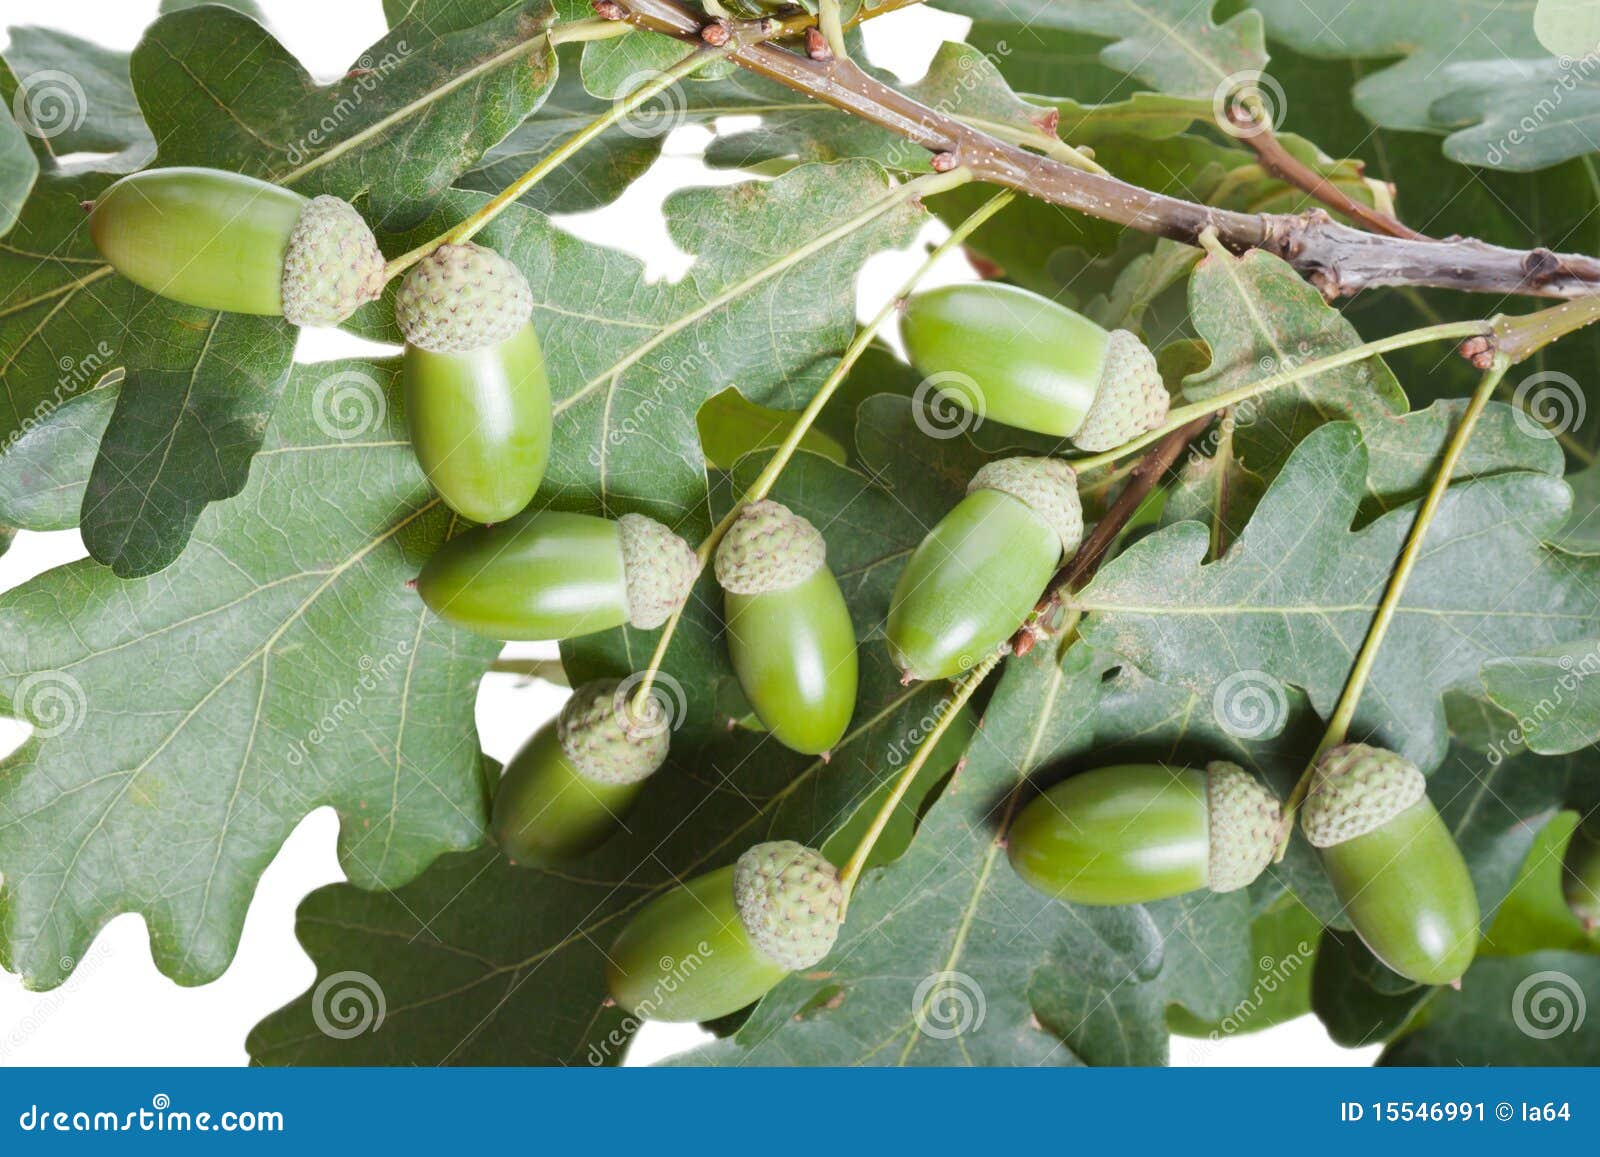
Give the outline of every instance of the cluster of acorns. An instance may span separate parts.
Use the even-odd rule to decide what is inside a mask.
[[[550,441],[550,399],[526,279],[498,253],[468,243],[439,245],[410,269],[396,296],[409,430],[421,467],[445,504],[480,525],[451,539],[428,560],[415,585],[424,603],[448,622],[497,640],[563,639],[622,626],[657,629],[682,607],[700,570],[695,552],[666,526],[637,514],[613,519],[528,508],[544,474]],[[139,172],[111,186],[91,210],[94,243],[117,270],[146,289],[204,308],[284,316],[299,325],[335,325],[384,291],[385,259],[355,208],[334,197],[307,198],[255,179],[197,168]],[[1010,859],[1021,879],[1049,895],[1078,904],[1139,904],[1202,888],[1230,892],[1256,880],[1284,839],[1279,802],[1237,765],[1217,762],[1200,771],[1152,765],[1101,768],[1062,781],[1023,808],[1007,836]],[[906,305],[901,331],[913,365],[942,382],[951,399],[997,420],[1097,450],[1115,447],[1162,422],[1169,402],[1149,349],[1127,331],[1109,332],[1058,304],[1011,286],[969,284],[921,294]],[[734,864],[669,890],[637,912],[609,953],[608,983],[617,1002],[636,1014],[671,1020],[709,1020],[749,1005],[791,972],[816,965],[834,945],[844,901],[837,871],[818,852],[787,841],[751,847]],[[894,591],[885,636],[906,680],[956,677],[1005,646],[1083,535],[1075,473],[1058,459],[1018,457],[989,462],[912,555]],[[1455,981],[1477,944],[1478,905],[1458,849],[1425,794],[1422,773],[1394,753],[1350,744],[1322,758],[1301,821],[1355,927],[1377,956],[1399,973],[1426,984]],[[755,714],[774,739],[799,753],[825,754],[842,739],[855,708],[857,636],[816,527],[779,503],[746,504],[715,552],[732,665]],[[508,764],[493,803],[493,834],[512,862],[543,865],[573,859],[603,844],[668,752],[667,729],[635,718],[625,686],[607,679],[578,686],[557,719],[539,730]],[[673,976],[674,962],[700,957],[691,975]]]

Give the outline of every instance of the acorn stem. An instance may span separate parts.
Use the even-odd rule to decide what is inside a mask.
[[[1172,409],[1163,424],[1114,449],[1090,456],[1065,459],[1079,474],[1108,465],[1157,441],[1194,420],[1220,411],[1289,384],[1381,354],[1438,340],[1456,340],[1485,336],[1491,332],[1491,323],[1486,321],[1464,321],[1423,327],[1369,342],[1277,372],[1257,381],[1193,403]]]
[[[818,20],[819,26],[836,60],[849,60],[849,51],[844,36],[839,0],[821,0]]]
[[[1307,767],[1285,803],[1278,855],[1281,859],[1294,823],[1296,811],[1307,795],[1315,768],[1325,753],[1344,742],[1359,700],[1373,669],[1380,647],[1420,556],[1427,531],[1442,502],[1474,428],[1510,363],[1501,353],[1482,376],[1458,425],[1451,435],[1427,493],[1419,507],[1403,547],[1324,734]]]
[[[936,246],[881,310],[858,332],[840,360],[803,411],[751,487],[719,521],[695,551],[702,571],[744,507],[766,498],[823,409],[882,327],[894,316],[902,302],[938,262],[1014,199],[1015,194],[1002,190],[957,226],[943,242]],[[959,168],[948,173],[923,175],[897,188],[879,205],[885,207],[956,188],[971,180],[970,174]],[[682,613],[681,607],[665,624],[645,673],[636,690],[635,707],[642,709],[650,693]]]
[[[896,780],[893,789],[883,802],[839,876],[843,896],[841,920],[847,910],[854,887],[873,849],[911,785],[956,717],[1008,651],[1001,649],[992,653],[959,681],[953,694],[943,701],[935,725],[924,734],[915,752]]]
[[[614,38],[633,32],[633,26],[625,21],[601,18],[583,20],[560,23],[550,29],[548,39],[553,48],[562,44],[585,42]]]
[[[586,145],[679,81],[717,60],[724,58],[739,45],[731,44],[722,48],[707,48],[690,53],[686,58],[620,99],[613,101],[604,113],[564,141],[479,209],[441,234],[390,261],[385,268],[385,280],[391,280],[442,246],[448,244],[459,244],[472,238],[506,209],[566,162]],[[632,26],[606,21],[595,21],[609,28]]]

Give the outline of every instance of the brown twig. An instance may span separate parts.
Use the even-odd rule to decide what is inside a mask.
[[[1508,249],[1473,239],[1420,240],[1365,232],[1336,222],[1321,208],[1294,215],[1253,214],[1215,208],[1160,194],[1002,142],[877,81],[848,60],[817,61],[770,43],[739,48],[730,58],[748,70],[880,126],[936,154],[948,153],[980,179],[1129,228],[1193,244],[1208,226],[1231,252],[1262,248],[1286,260],[1330,297],[1382,286],[1430,286],[1478,292],[1564,298],[1600,291],[1600,260],[1582,255]],[[697,40],[705,18],[675,0],[614,0],[634,26],[686,40]]]
[[[1241,130],[1241,138],[1256,154],[1264,170],[1271,175],[1305,192],[1330,209],[1362,225],[1369,231],[1407,240],[1428,241],[1432,239],[1391,216],[1356,200],[1289,152],[1268,122],[1258,119],[1245,121],[1249,111],[1240,109],[1230,112],[1229,117]]]
[[[1092,577],[1134,513],[1195,437],[1208,426],[1214,415],[1207,414],[1171,432],[1151,447],[1129,474],[1125,487],[1081,544],[1077,552],[1058,570],[1029,620],[1012,638],[1011,646],[1014,654],[1026,654],[1038,641],[1051,633],[1048,622],[1067,591],[1081,586]]]

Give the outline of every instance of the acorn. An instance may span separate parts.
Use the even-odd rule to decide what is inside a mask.
[[[141,287],[172,300],[210,310],[259,315],[281,315],[298,326],[336,326],[363,304],[381,296],[385,282],[385,260],[370,229],[351,204],[332,196],[305,197],[286,188],[245,175],[204,168],[174,167],[145,170],[122,178],[107,188],[91,206],[88,229],[95,246],[117,272]]]
[[[814,755],[829,752],[842,737],[853,715],[858,677],[855,631],[841,591],[826,563],[826,544],[812,523],[772,500],[747,504],[720,543],[713,563],[717,580],[723,589],[729,653],[741,687],[760,721],[778,741],[796,752]]]
[[[1600,834],[1587,822],[1580,822],[1570,838],[1563,860],[1562,875],[1564,899],[1573,915],[1583,926],[1586,932],[1593,933],[1600,928]]]
[[[1007,640],[1030,613],[1064,557],[1075,553],[1083,535],[1083,521],[1074,472],[1064,461],[1046,458],[1019,457],[988,462],[971,479],[966,497],[937,524],[913,553],[893,592],[886,633],[891,655],[908,680],[950,678],[975,665]]]
[[[698,560],[690,546],[660,523],[632,513],[615,520],[558,511],[529,511],[495,527],[478,527],[450,539],[433,554],[416,579],[416,589],[426,605],[446,621],[480,635],[503,640],[559,640],[628,625],[645,631],[660,627],[685,601],[698,573]]]
[[[1151,352],[1138,337],[1126,330],[1108,331],[1072,310],[1038,294],[1007,284],[987,282],[951,285],[914,295],[903,309],[899,328],[912,366],[936,382],[943,394],[978,416],[1047,435],[1070,438],[1077,447],[1091,451],[1110,450],[1159,425],[1166,417],[1170,400]]]
[[[1116,765],[1088,771],[1056,784],[1021,809],[1007,833],[1007,851],[1014,870],[1030,887],[1058,899],[1083,905],[1120,905],[1152,902],[1204,888],[1219,893],[1235,891],[1252,883],[1273,859],[1281,820],[1281,805],[1267,789],[1235,763],[1214,760],[1202,771],[1156,764]]]
[[[758,844],[742,854],[735,864],[692,879],[649,902],[624,928],[609,951],[606,978],[611,995],[627,1012],[642,1018],[675,1022],[706,1021],[730,1014],[759,999],[792,972],[815,966],[831,951],[840,927],[843,895],[836,868],[817,852],[790,840]]]
[[[545,865],[575,858],[596,849],[617,830],[647,778],[664,764],[669,750],[668,723],[655,700],[649,700],[645,710],[655,713],[635,716],[627,687],[615,679],[598,679],[577,687],[554,719],[542,726],[507,764],[495,794],[491,825],[496,842],[514,865]]]
[[[1331,749],[1318,762],[1301,815],[1302,831],[1320,854],[1323,866],[1355,931],[1376,957],[1395,973],[1422,984],[1437,985],[1457,982],[1473,960],[1479,937],[1480,911],[1472,881],[1456,842],[1426,794],[1426,779],[1417,767],[1395,752],[1363,744],[1346,744]]]
[[[494,251],[471,243],[442,245],[417,263],[403,282],[396,299],[396,321],[406,339],[403,367],[407,422],[414,451],[431,485],[451,508],[472,521],[495,524],[517,514],[534,498],[548,465],[552,422],[549,384],[541,349],[531,322],[533,299],[527,280],[515,266]]]

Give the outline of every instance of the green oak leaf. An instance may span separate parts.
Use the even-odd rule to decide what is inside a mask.
[[[702,403],[731,384],[757,404],[791,409],[804,403],[855,330],[855,276],[872,253],[910,241],[922,213],[895,197],[881,167],[861,161],[802,167],[775,181],[678,191],[663,205],[670,236],[696,262],[681,281],[649,283],[637,258],[575,239],[532,211],[513,205],[477,238],[517,264],[532,285],[533,321],[542,342],[554,399],[554,435],[550,464],[541,493],[545,501],[618,512],[634,508],[688,528],[705,515],[706,469],[695,418]],[[450,193],[440,213],[397,242],[402,248],[420,241],[484,203],[480,194]],[[379,340],[397,340],[391,317],[374,315],[364,333]]]
[[[1213,18],[1214,0],[1122,0],[1114,5],[1092,0],[941,0],[940,6],[983,22],[1019,27],[1018,40],[1035,27],[1094,35],[1112,40],[1098,54],[1103,66],[1133,77],[1151,87],[1175,95],[1209,99],[1239,73],[1259,72],[1267,61],[1260,15],[1252,12],[1237,13],[1219,24]]]
[[[10,41],[3,54],[11,74],[0,69],[0,95],[9,109],[21,109],[31,141],[45,162],[75,154],[102,154],[101,167],[123,171],[143,165],[155,150],[155,141],[142,116],[131,86],[128,55],[54,29],[20,27],[8,29]]]
[[[15,223],[38,175],[38,162],[29,145],[27,136],[8,112],[0,108],[0,237],[7,233]],[[0,62],[0,71],[5,66]]]
[[[761,406],[747,400],[732,386],[706,401],[697,412],[696,422],[707,463],[714,469],[730,471],[745,454],[774,450],[789,436],[800,417],[798,412]],[[802,437],[798,447],[829,459],[842,466],[848,464],[848,451],[835,440],[821,431],[810,429]]]
[[[1228,1037],[1257,1032],[1308,1013],[1311,1009],[1311,982],[1323,926],[1317,918],[1292,896],[1286,896],[1256,918],[1250,929],[1251,952],[1257,970],[1247,999],[1223,1018],[1205,1022],[1178,1005],[1170,1010],[1167,1018],[1174,1031],[1187,1036],[1207,1038],[1214,1043]]]
[[[1335,422],[1315,430],[1299,444],[1224,559],[1203,565],[1211,537],[1203,524],[1178,523],[1139,541],[1106,566],[1076,601],[1090,616],[1083,629],[1090,642],[1124,655],[1151,676],[1209,697],[1227,681],[1262,673],[1305,690],[1319,714],[1329,715],[1384,590],[1415,510],[1407,505],[1351,531],[1367,482],[1368,452],[1355,423]],[[1586,635],[1600,610],[1600,560],[1565,554],[1542,543],[1566,518],[1571,494],[1561,480],[1540,474],[1515,473],[1457,484],[1446,494],[1376,662],[1353,731],[1399,750],[1425,768],[1437,765],[1445,750],[1444,691],[1475,686],[1481,664],[1491,657],[1523,654]],[[1466,634],[1456,621],[1466,615],[1476,626]]]
[[[671,759],[651,780],[617,836],[595,853],[557,869],[513,868],[491,850],[446,859],[410,886],[382,896],[339,885],[313,895],[301,910],[300,933],[323,978],[354,970],[368,973],[388,997],[385,1031],[338,1040],[317,1031],[315,990],[264,1021],[250,1037],[250,1054],[261,1063],[617,1063],[637,1023],[604,1005],[604,952],[630,912],[674,882],[730,862],[752,843],[788,837],[819,846],[842,829],[857,830],[897,770],[891,753],[907,753],[943,693],[939,686],[902,687],[881,643],[863,641],[861,692],[851,729],[827,761],[793,755],[762,733],[727,726],[717,689],[731,682],[714,579],[707,573],[691,600],[657,683],[674,722]],[[899,562],[923,534],[923,523],[866,476],[801,452],[781,477],[773,496],[816,523],[828,541],[829,557],[861,636],[882,619]],[[654,633],[618,631],[564,643],[563,660],[573,681],[641,671],[654,643]],[[905,462],[899,480],[910,486],[918,466]],[[958,752],[947,750],[942,775]]]
[[[1568,550],[1579,553],[1600,553],[1600,464],[1592,464],[1567,478],[1574,491],[1574,504],[1571,516],[1554,541]]]
[[[1600,954],[1600,938],[1585,930],[1566,904],[1562,892],[1562,860],[1579,820],[1579,812],[1566,810],[1542,827],[1524,862],[1513,887],[1500,908],[1479,949],[1479,955],[1513,956],[1546,948]]]
[[[11,713],[34,724],[35,736],[0,771],[0,958],[32,987],[58,985],[98,930],[122,911],[144,915],[157,967],[183,984],[204,983],[228,967],[256,881],[302,816],[327,804],[341,813],[340,860],[350,878],[364,887],[398,887],[443,853],[477,845],[486,823],[472,713],[477,682],[498,646],[453,630],[429,614],[405,585],[452,524],[415,465],[398,408],[398,363],[338,362],[299,368],[242,494],[201,514],[190,550],[162,576],[123,582],[88,560],[47,572],[0,597],[0,696]]]
[[[1517,738],[1536,753],[1557,756],[1586,749],[1600,740],[1600,677],[1600,640],[1589,638],[1549,649],[1533,655],[1490,659],[1482,668],[1483,683],[1490,699],[1517,719]]]

